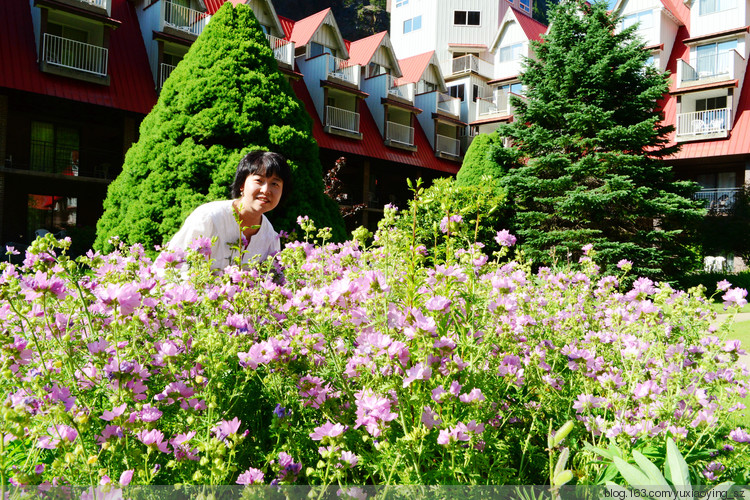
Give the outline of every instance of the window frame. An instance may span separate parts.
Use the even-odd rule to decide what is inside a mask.
[[[454,16],[453,25],[456,26],[478,27],[481,26],[481,11],[461,10],[454,10]],[[476,18],[476,23],[470,22],[473,16],[477,17]],[[462,21],[458,18],[461,17]]]
[[[403,33],[404,35],[412,32],[420,30],[422,26],[421,19],[422,21],[422,15],[420,15],[404,20],[403,25]],[[419,25],[415,27],[415,24]],[[407,28],[408,25],[408,30]]]

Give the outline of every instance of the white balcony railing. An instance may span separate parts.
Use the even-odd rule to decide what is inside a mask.
[[[325,54],[328,59],[327,64],[327,77],[333,77],[355,85],[359,88],[360,66],[351,64],[350,64],[348,60],[340,59],[329,54]]]
[[[107,76],[108,64],[108,50],[105,48],[64,38],[44,32],[42,58],[46,64],[73,69],[99,76]]]
[[[414,128],[409,126],[404,125],[389,121],[386,121],[386,139],[390,140],[390,141],[412,146],[414,145]]]
[[[437,109],[444,112],[451,114],[457,117],[460,115],[460,99],[441,92],[436,92],[437,105]]]
[[[729,50],[722,53],[702,55],[698,57],[690,63],[682,59],[678,59],[677,73],[678,77],[677,82],[679,88],[685,83],[696,82],[709,79],[713,81],[736,78],[743,70],[745,66],[745,60],[736,50]]]
[[[164,63],[160,63],[159,82],[159,88],[163,87],[164,83],[176,66],[171,65]]]
[[[467,72],[473,72],[486,77],[492,77],[494,72],[493,70],[494,66],[493,63],[484,60],[472,54],[452,59],[451,63],[451,74],[459,74]]]
[[[169,1],[165,1],[164,10],[164,24],[175,29],[189,33],[196,36],[200,35],[210,19],[210,15],[206,13],[177,4]]]
[[[725,108],[695,112],[677,114],[676,137],[701,135],[706,134],[715,134],[726,133],[731,127],[731,109]]]
[[[387,75],[387,80],[388,94],[404,99],[410,102],[413,102],[414,96],[414,84],[411,83],[399,85],[396,84],[397,78],[391,75]]]
[[[360,127],[360,117],[359,113],[354,112],[331,106],[326,106],[326,126],[337,129],[353,133],[359,133]]]
[[[702,189],[698,192],[694,194],[694,199],[699,200],[705,200],[707,208],[712,211],[725,212],[732,209],[740,192],[742,191],[742,187],[735,187],[733,188],[712,188]]]
[[[477,119],[489,118],[493,116],[506,116],[510,114],[509,93],[507,92],[497,92],[494,97],[484,98],[477,98]]]
[[[444,153],[456,157],[460,157],[460,141],[457,139],[438,134],[436,139],[435,150],[438,152]]]
[[[294,43],[288,40],[282,39],[269,34],[265,34],[273,51],[276,60],[291,66],[293,66],[294,60]]]

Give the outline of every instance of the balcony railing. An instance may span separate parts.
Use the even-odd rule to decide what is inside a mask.
[[[387,80],[388,94],[404,99],[410,102],[413,102],[414,96],[414,84],[408,83],[409,84],[396,85],[396,77],[387,74]]]
[[[288,40],[282,39],[269,34],[265,34],[273,51],[277,61],[293,66],[294,60],[294,43]]]
[[[477,119],[487,118],[494,116],[506,116],[510,114],[509,97],[509,92],[498,92],[494,97],[484,98],[477,98]]]
[[[676,137],[678,137],[714,134],[725,134],[731,127],[731,109],[725,108],[696,112],[682,113],[677,115]]]
[[[326,126],[337,129],[353,133],[359,133],[360,127],[360,117],[359,113],[354,112],[331,106],[326,106]]]
[[[437,105],[437,109],[444,112],[451,114],[455,116],[460,116],[460,99],[441,92],[436,92]]]
[[[37,172],[75,176],[111,179],[115,176],[114,165],[121,164],[122,158],[116,153],[108,150],[91,148],[85,149],[43,141],[31,140],[30,161],[28,165],[23,165],[17,162],[12,163],[11,168],[26,169]]]
[[[710,211],[721,212],[726,212],[732,209],[742,188],[740,187],[733,188],[712,188],[702,189],[693,195],[695,200],[706,200],[706,206]]]
[[[467,72],[473,72],[486,77],[492,77],[494,65],[490,62],[484,60],[472,54],[452,59],[451,63],[451,74],[459,74]]]
[[[169,1],[165,1],[164,12],[164,24],[173,28],[196,36],[200,35],[210,19],[210,15],[206,13],[177,4]]]
[[[325,54],[328,59],[327,68],[327,77],[333,77],[354,85],[359,86],[360,66],[351,64],[348,60],[340,59],[329,54]]]
[[[83,3],[87,4],[104,9],[106,9],[107,8],[108,0],[78,0]]]
[[[166,79],[170,76],[172,71],[174,70],[176,66],[171,65],[164,63],[160,63],[159,82],[159,88],[162,88]]]
[[[404,125],[389,121],[386,122],[386,139],[391,141],[410,146],[414,146],[414,128],[409,126]]]
[[[435,148],[436,152],[440,152],[456,157],[460,157],[460,141],[457,139],[438,134],[436,140]]]
[[[678,58],[678,65],[677,69],[678,79],[677,83],[679,87],[685,84],[690,84],[704,80],[709,80],[713,81],[736,78],[742,72],[745,65],[745,60],[734,49],[716,54],[701,55],[691,63]]]
[[[105,48],[64,38],[44,32],[42,55],[43,61],[50,65],[77,70],[99,76],[107,76],[108,58],[108,50]]]

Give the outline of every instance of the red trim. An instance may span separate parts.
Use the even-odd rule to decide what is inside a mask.
[[[381,98],[381,104],[386,105],[392,106],[399,107],[412,112],[416,114],[421,114],[422,110],[414,106],[389,98]]]
[[[192,45],[193,41],[185,38],[163,32],[153,31],[152,36],[153,39],[159,39],[183,45],[189,47]]]
[[[507,115],[498,117],[479,120],[470,123],[469,125],[473,126],[474,125],[479,125],[496,122],[505,121],[509,121],[512,119],[513,115]]]
[[[340,84],[332,82],[325,80],[320,80],[320,87],[328,87],[348,92],[362,98],[365,98],[369,96],[369,94],[357,89]]]
[[[520,81],[518,75],[515,76],[498,79],[488,81],[488,84],[492,85],[497,84],[516,81]]]
[[[689,45],[689,44],[714,38],[719,38],[719,37],[732,35],[750,31],[750,26],[744,26],[746,27],[736,29],[713,33],[685,39],[683,41],[684,44]]]
[[[644,49],[645,50],[653,51],[656,50],[663,50],[664,48],[664,44],[656,44],[658,45],[645,46]]]
[[[71,13],[111,26],[114,29],[118,28],[122,23],[119,21],[110,17],[63,3],[52,0],[35,0],[34,5],[37,6],[45,6]]]
[[[717,82],[701,85],[670,90],[669,93],[672,95],[680,95],[689,93],[699,91],[714,89],[734,87],[738,87],[738,80],[736,79],[734,80],[721,82]]]
[[[442,120],[463,126],[467,126],[467,123],[463,122],[458,119],[453,118],[445,115],[433,112],[431,118],[436,119]]]

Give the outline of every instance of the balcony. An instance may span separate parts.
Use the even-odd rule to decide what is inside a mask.
[[[30,144],[30,159],[28,163],[15,161],[7,162],[5,167],[16,170],[25,170],[44,174],[103,179],[112,179],[116,176],[115,165],[121,165],[122,159],[121,154],[109,150],[92,148],[82,149],[44,141],[32,140]]]
[[[677,62],[677,88],[682,88],[742,78],[745,67],[745,60],[734,50],[730,50],[723,52],[699,57],[694,62],[694,66],[680,58]]]
[[[387,91],[389,97],[393,97],[413,104],[415,92],[415,86],[411,83],[399,85],[396,84],[397,78],[387,74]]]
[[[294,62],[294,43],[288,40],[282,39],[266,33],[266,38],[268,39],[270,46],[274,52],[274,56],[278,63],[280,63],[292,69]]]
[[[360,132],[360,114],[355,112],[331,106],[326,106],[326,110],[325,131],[331,133],[337,133],[340,135],[361,139],[362,135]]]
[[[435,146],[435,151],[437,155],[446,155],[456,159],[460,158],[460,140],[437,134]]]
[[[731,109],[726,108],[712,110],[684,113],[677,114],[676,135],[677,141],[696,140],[704,140],[728,137],[727,136],[732,124]]]
[[[158,87],[160,89],[163,87],[164,83],[176,66],[170,65],[165,63],[161,63],[160,66],[159,78]]]
[[[416,149],[414,146],[414,128],[410,126],[405,125],[390,121],[386,121],[385,138],[386,145],[401,147],[405,147],[408,149]]]
[[[740,187],[736,187],[732,188],[712,188],[702,189],[693,195],[695,200],[706,200],[706,208],[711,212],[725,213],[730,211],[733,207],[742,188]]]
[[[169,1],[164,1],[164,26],[180,33],[185,33],[196,37],[200,35],[210,19],[210,15],[206,13],[177,4]]]
[[[450,95],[440,92],[436,92],[436,96],[437,104],[436,108],[438,112],[441,112],[446,114],[451,115],[457,118],[460,116],[460,106],[461,102],[459,98],[450,96]]]
[[[450,75],[459,75],[472,72],[488,78],[492,78],[494,73],[494,67],[493,63],[484,60],[474,55],[467,55],[452,59],[446,66],[450,69]]]
[[[349,64],[349,61],[335,57],[330,54],[323,54],[327,57],[326,74],[326,78],[330,80],[338,80],[342,82],[353,86],[359,89],[361,69],[360,65]]]
[[[93,13],[106,15],[109,16],[111,7],[111,0],[57,0],[61,3],[64,4]]]
[[[101,47],[60,37],[44,32],[41,56],[42,69],[49,72],[75,77],[76,73],[83,74],[99,79],[108,77],[108,49]]]

